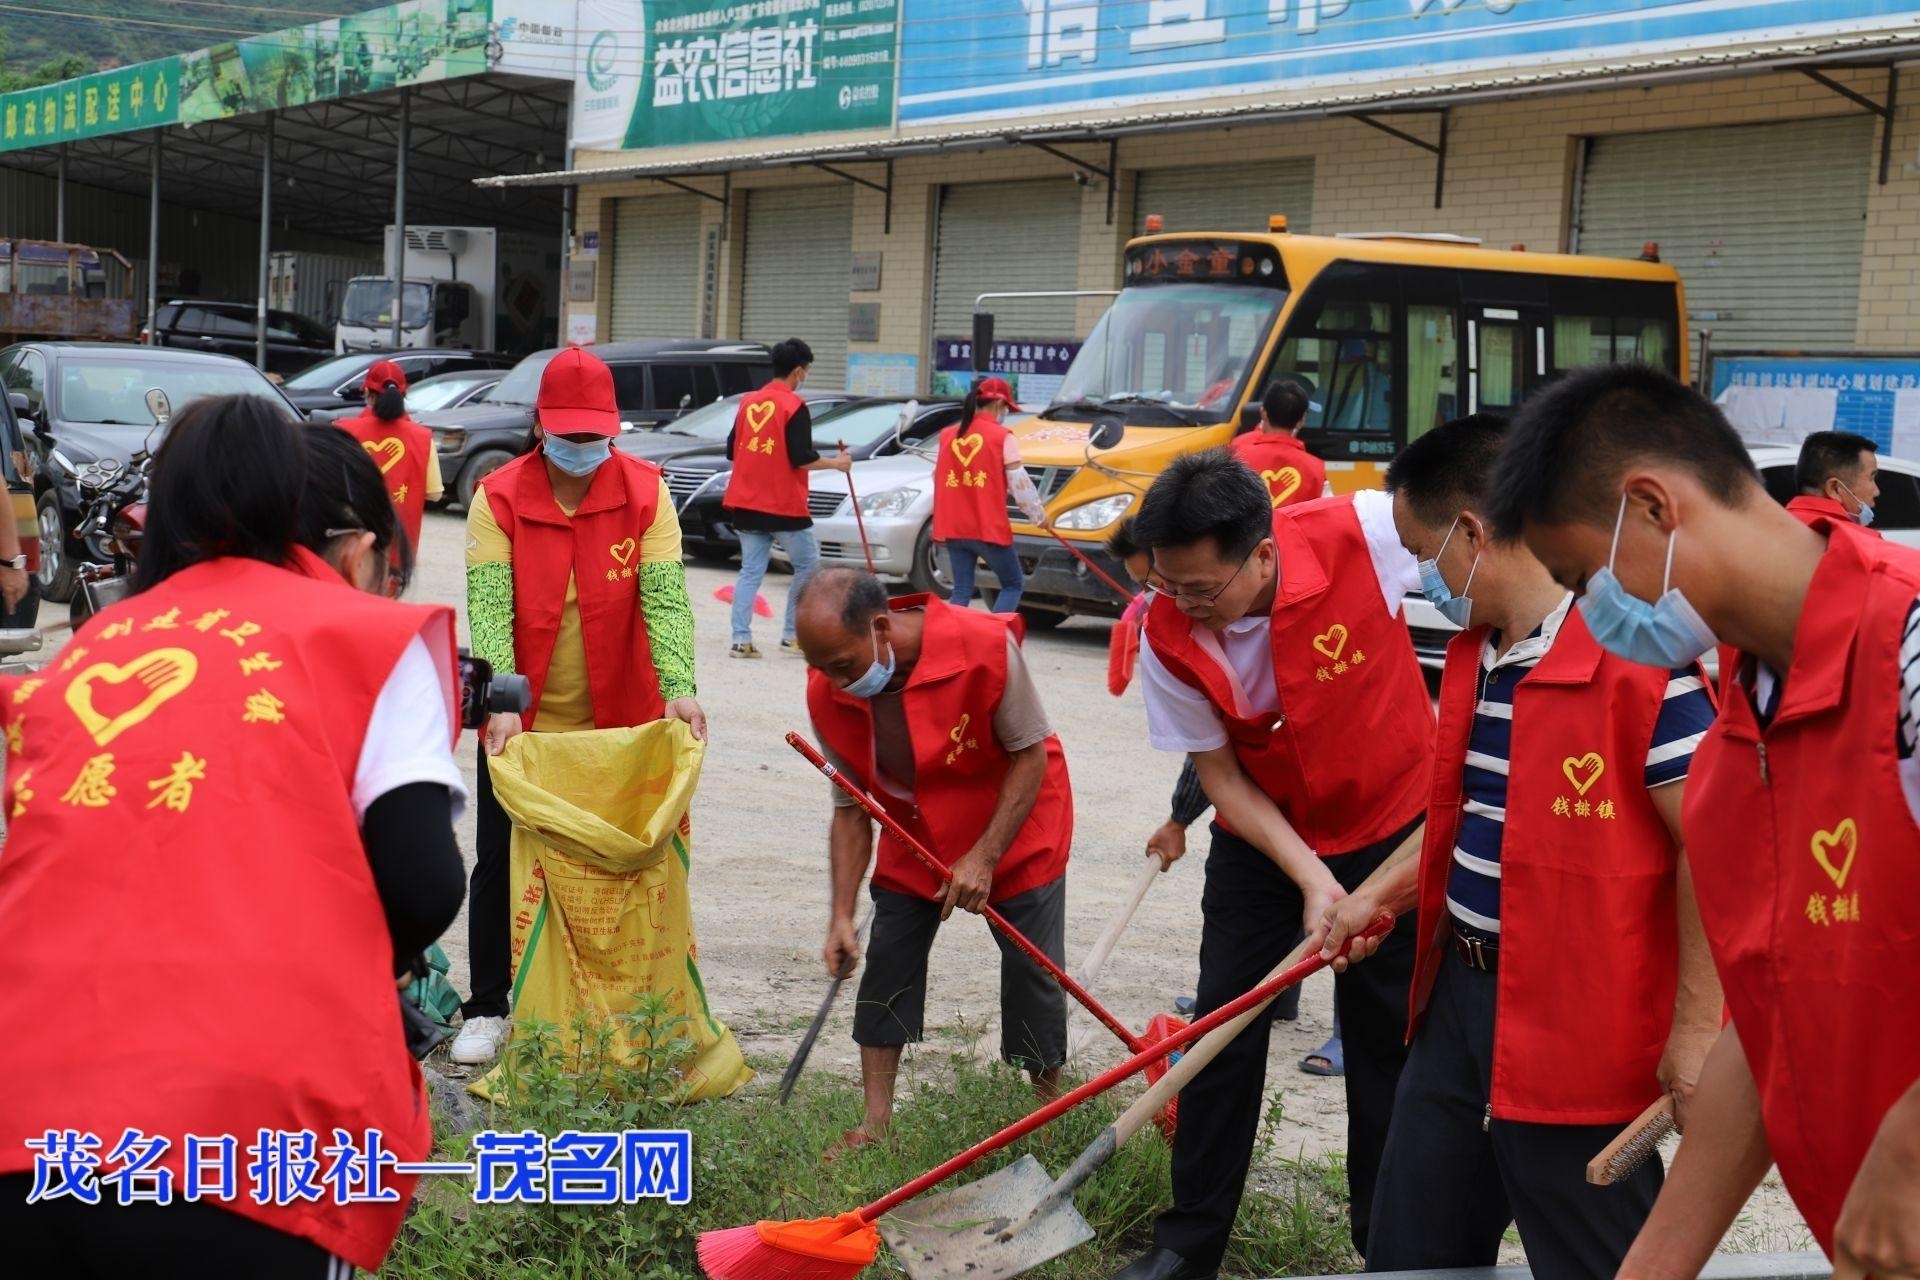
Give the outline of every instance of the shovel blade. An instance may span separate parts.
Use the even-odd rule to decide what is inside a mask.
[[[915,1198],[879,1222],[880,1233],[912,1280],[1008,1280],[1094,1238],[1095,1233],[1068,1198],[1028,1223],[1032,1210],[1046,1197],[1054,1180],[1030,1153],[991,1175],[964,1186]],[[1021,1228],[1008,1240],[998,1238],[1015,1227]]]

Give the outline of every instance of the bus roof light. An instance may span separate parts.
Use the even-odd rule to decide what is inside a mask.
[[[1656,263],[1660,261],[1660,251],[1658,242],[1652,240],[1645,242],[1639,260]]]
[[[1164,231],[1164,218],[1158,214],[1148,214],[1144,219],[1144,229],[1147,234],[1157,234]]]
[[[1523,243],[1515,243],[1510,246],[1510,251],[1518,253],[1522,253],[1527,252],[1527,246]]]
[[[1268,231],[1272,234],[1287,234],[1289,229],[1288,217],[1276,214],[1269,217],[1268,222]]]

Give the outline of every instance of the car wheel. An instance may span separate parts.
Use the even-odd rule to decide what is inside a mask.
[[[726,544],[705,542],[689,542],[686,549],[691,558],[698,563],[710,565],[725,565],[734,558],[735,548]]]
[[[470,508],[475,491],[486,476],[512,460],[515,455],[505,450],[485,450],[472,457],[462,470],[456,483],[456,500],[465,508]]]
[[[51,490],[40,493],[36,501],[40,546],[40,564],[36,577],[42,598],[65,603],[74,595],[76,583],[74,562],[69,553],[64,523],[55,494]]]
[[[951,590],[951,583],[943,578],[936,557],[936,553],[931,537],[931,520],[921,530],[916,540],[912,567],[907,578],[914,592],[943,598]]]
[[[1020,605],[1017,611],[1025,621],[1028,631],[1044,631],[1057,628],[1067,620],[1067,614],[1054,610],[1036,606]]]

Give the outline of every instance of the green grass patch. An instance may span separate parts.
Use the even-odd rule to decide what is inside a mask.
[[[679,1022],[646,1002],[623,1021],[638,1050],[632,1062],[610,1062],[605,1028],[522,1024],[508,1050],[511,1083],[495,1109],[482,1111],[483,1127],[556,1133],[564,1129],[687,1128],[693,1137],[694,1201],[681,1209],[650,1201],[632,1206],[474,1206],[463,1182],[428,1180],[381,1275],[409,1279],[472,1277],[554,1280],[678,1280],[699,1275],[694,1242],[701,1232],[755,1221],[823,1216],[857,1208],[1019,1118],[1036,1105],[1024,1075],[967,1047],[913,1056],[903,1072],[892,1140],[823,1165],[819,1153],[861,1117],[859,1090],[852,1081],[817,1071],[803,1077],[788,1106],[777,1106],[773,1090],[784,1062],[754,1061],[758,1078],[730,1100],[675,1106],[676,1064],[686,1056]],[[1224,1271],[1235,1276],[1302,1275],[1358,1270],[1347,1239],[1345,1176],[1340,1159],[1285,1158],[1273,1149],[1278,1102],[1268,1119]],[[1099,1234],[1096,1240],[1031,1273],[1038,1280],[1102,1280],[1151,1243],[1151,1221],[1168,1197],[1170,1147],[1155,1134],[1143,1132],[1079,1193],[1078,1207]],[[945,1185],[973,1180],[1028,1152],[1056,1174],[1137,1094],[1137,1084],[1082,1106]],[[465,1158],[465,1137],[441,1135],[441,1158]],[[870,1276],[901,1274],[884,1249]]]

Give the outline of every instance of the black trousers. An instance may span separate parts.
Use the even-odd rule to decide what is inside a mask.
[[[493,794],[483,734],[479,749],[476,792],[476,862],[471,875],[468,908],[468,934],[471,994],[462,1007],[463,1017],[509,1017],[512,970],[510,947],[511,905],[510,839],[511,822]]]
[[[1172,1168],[1173,1206],[1156,1220],[1155,1243],[1201,1266],[1217,1266],[1225,1250],[1246,1180],[1264,1103],[1269,1036],[1274,1007],[1266,1011],[1181,1092]],[[1344,1042],[1351,1228],[1357,1250],[1366,1253],[1374,1186],[1406,1050],[1404,1040],[1414,944],[1414,920],[1401,920],[1375,956],[1336,977],[1336,1003]],[[1298,886],[1258,849],[1215,825],[1206,866],[1196,1016],[1203,1016],[1253,988],[1298,943],[1304,902]],[[1338,882],[1349,891],[1366,878],[1402,840],[1410,827],[1363,849],[1323,860]]]
[[[1585,1182],[1585,1166],[1623,1126],[1552,1125],[1488,1119],[1497,976],[1473,968],[1451,950],[1444,962],[1402,1079],[1378,1182],[1368,1265],[1370,1271],[1492,1266],[1507,1224],[1516,1222],[1534,1275],[1551,1280],[1583,1277],[1611,1280],[1649,1213],[1664,1179],[1657,1153],[1625,1181],[1600,1188]]]

